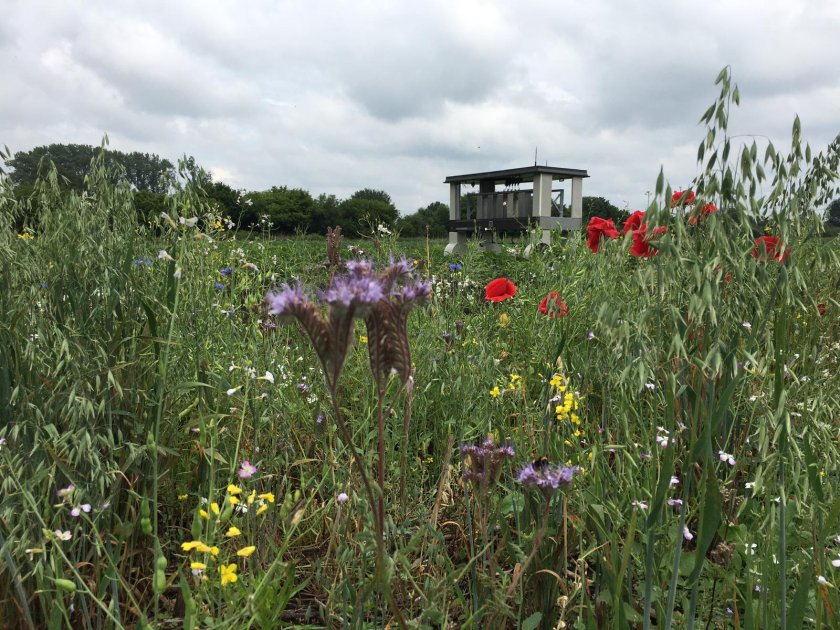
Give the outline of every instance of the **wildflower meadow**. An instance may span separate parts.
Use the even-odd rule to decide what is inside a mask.
[[[378,226],[352,243],[340,234],[277,239],[235,231],[186,173],[166,198],[167,210],[147,224],[138,223],[131,190],[115,180],[102,155],[94,159],[83,192],[67,191],[46,163],[29,199],[16,199],[5,176],[0,185],[0,628],[685,628],[840,628],[840,243],[824,236],[820,210],[839,194],[840,137],[820,151],[805,144],[796,118],[789,148],[728,135],[741,96],[726,69],[715,83],[720,93],[700,120],[697,177],[677,191],[660,172],[651,203],[620,225],[596,216],[580,233],[555,234],[551,244],[527,259],[520,255],[528,239],[503,241],[502,253],[484,253],[476,240],[459,259],[443,257],[443,241],[405,238]],[[37,202],[38,221],[20,221]]]

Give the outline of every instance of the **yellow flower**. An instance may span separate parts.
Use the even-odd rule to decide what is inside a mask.
[[[193,570],[204,570],[207,568],[206,564],[199,562],[192,562],[189,567]]]
[[[257,509],[256,514],[258,516],[268,510],[268,504],[264,503]]]
[[[511,383],[514,383],[521,378],[518,374],[512,373],[510,376]]]
[[[189,495],[187,494],[181,494],[183,495],[178,495],[178,500],[182,501],[187,499]]]
[[[490,396],[494,398],[498,398],[501,394],[500,390],[498,386],[493,386],[495,387],[490,390]]]
[[[227,488],[227,492],[228,494],[233,496],[238,495],[242,493],[242,490],[238,487],[236,485],[230,484]]]
[[[204,545],[204,543],[200,541],[194,540],[190,542],[185,542],[181,544],[182,551],[188,552],[199,547]]]
[[[229,499],[230,504],[232,505],[236,505],[240,503],[240,499],[235,496],[230,496]]]
[[[364,335],[360,335],[359,338],[359,342],[363,344],[367,344],[368,342],[368,337]]]
[[[218,516],[220,513],[220,509],[218,503],[214,502],[213,502],[210,507],[214,515]]]
[[[275,502],[275,496],[274,494],[269,492],[270,493],[263,493],[258,495],[258,498],[267,501],[272,504]]]
[[[196,551],[200,553],[207,553],[212,551],[210,547],[203,543],[200,543],[200,545],[196,547]]]
[[[208,550],[210,554],[214,557],[217,557],[220,551],[219,547],[215,546],[212,547],[208,549]]]
[[[238,578],[236,572],[236,568],[237,568],[235,563],[232,563],[228,565],[221,565],[219,568],[221,584],[223,587],[229,583],[235,583]]]
[[[247,546],[237,551],[237,555],[241,557],[248,557],[256,551],[256,546]]]
[[[252,505],[255,499],[256,495],[256,491],[252,489],[252,492],[248,495],[247,499],[247,503],[249,506]]]
[[[501,313],[499,317],[498,324],[499,328],[505,329],[509,327],[510,323],[510,318],[507,313]]]
[[[209,516],[207,512],[203,509],[200,509],[199,511],[199,515],[206,520],[210,517]]]
[[[241,531],[235,526],[231,526],[225,535],[228,537],[235,537],[241,535]]]

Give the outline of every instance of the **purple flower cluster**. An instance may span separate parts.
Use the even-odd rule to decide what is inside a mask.
[[[539,463],[529,464],[522,469],[517,477],[517,481],[526,487],[535,488],[539,489],[548,494],[557,490],[568,487],[571,483],[574,475],[581,469],[577,466],[568,467],[562,466],[552,466],[546,463]]]
[[[324,302],[330,305],[347,309],[356,308],[362,308],[376,304],[385,296],[381,280],[367,273],[352,273],[348,276],[336,276],[327,290],[322,293],[321,298]]]
[[[480,485],[492,483],[497,480],[501,463],[506,459],[514,458],[515,453],[514,448],[508,441],[496,446],[492,437],[489,436],[479,443],[461,445],[460,449],[464,462],[464,468],[463,479]]]
[[[301,286],[297,283],[293,285],[284,284],[281,288],[279,292],[270,292],[266,295],[266,299],[269,309],[269,314],[281,316],[294,316],[296,308],[309,302],[309,298],[304,292]]]

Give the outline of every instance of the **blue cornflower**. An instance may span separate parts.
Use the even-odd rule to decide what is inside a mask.
[[[216,281],[215,283],[214,281],[214,288],[218,290],[224,290],[226,287],[226,285],[220,282]]]
[[[140,257],[133,260],[133,264],[136,266],[152,266],[153,262],[150,258],[146,257]]]
[[[454,272],[455,271],[460,271],[463,267],[463,265],[458,263],[452,263],[450,264],[449,265],[449,269]]]
[[[232,268],[230,267],[224,267],[218,272],[223,276],[230,276],[232,273]]]

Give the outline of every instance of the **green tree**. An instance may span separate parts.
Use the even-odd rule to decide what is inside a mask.
[[[840,198],[839,198],[832,201],[828,206],[825,213],[825,220],[826,224],[840,227]]]
[[[394,226],[399,214],[395,206],[384,198],[391,199],[388,195],[379,191],[370,191],[366,189],[356,193],[339,205],[339,224],[346,235],[351,236],[360,235],[369,224],[374,227],[380,224],[390,227]],[[376,196],[367,194],[376,192]]]
[[[38,176],[44,160],[49,160],[53,162],[60,177],[68,187],[77,190],[83,189],[85,176],[89,175],[91,162],[100,151],[105,151],[105,163],[112,171],[114,182],[127,181],[134,190],[163,193],[168,190],[174,174],[173,163],[154,154],[136,152],[128,153],[88,145],[68,144],[51,144],[16,153],[7,163],[14,169],[10,174],[13,182],[18,185],[34,183]]]
[[[418,209],[415,213],[399,218],[396,225],[402,236],[415,237],[425,236],[428,225],[430,237],[443,237],[448,233],[449,205],[436,201],[423,208]]]
[[[583,226],[587,225],[590,219],[595,216],[607,219],[612,219],[616,225],[626,220],[630,216],[627,212],[618,208],[603,197],[584,196],[582,200],[582,204]]]
[[[229,217],[236,225],[241,223],[242,207],[240,191],[234,189],[228,185],[222,182],[214,182],[204,187],[204,190],[212,206],[215,207],[217,213]]]
[[[308,191],[301,189],[282,187],[273,187],[266,191],[248,193],[247,200],[251,202],[247,212],[250,225],[257,225],[264,217],[270,224],[271,231],[283,233],[293,233],[299,229],[308,230],[312,220],[315,203]]]

